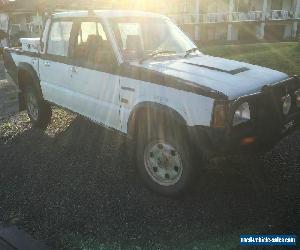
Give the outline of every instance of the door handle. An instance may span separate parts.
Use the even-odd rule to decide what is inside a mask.
[[[34,63],[38,60],[36,58],[32,58],[34,59],[31,59],[31,63],[34,64],[36,64]]]
[[[44,65],[47,67],[50,67],[50,62],[46,61],[45,63],[44,61]]]
[[[78,68],[74,66],[71,67],[71,72],[74,73],[78,73]]]

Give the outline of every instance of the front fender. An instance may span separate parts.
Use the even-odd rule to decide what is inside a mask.
[[[129,110],[127,110],[127,113],[125,119],[123,119],[123,124],[122,128],[123,128],[125,133],[126,133],[130,136],[132,136],[134,132],[134,127],[135,121],[137,117],[136,116],[140,110],[145,109],[149,109],[156,112],[163,112],[173,116],[176,120],[182,124],[187,125],[187,117],[186,113],[181,110],[180,108],[172,106],[162,102],[156,102],[152,100],[148,100],[144,99],[137,102],[136,102],[134,106]]]

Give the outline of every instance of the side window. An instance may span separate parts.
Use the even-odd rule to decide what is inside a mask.
[[[80,29],[78,37],[78,43],[79,45],[83,43],[87,42],[89,36],[92,35],[97,35],[101,36],[103,40],[107,40],[107,38],[102,26],[100,23],[92,22],[82,22],[80,25]]]
[[[77,37],[75,46],[74,50],[73,55],[74,60],[78,63],[87,65],[98,65],[107,64],[113,61],[113,52],[108,40],[105,32],[101,23],[90,21],[86,22],[82,22],[80,23]]]
[[[80,24],[80,28],[78,38],[78,44],[79,46],[87,42],[89,36],[92,35],[97,35],[97,24],[94,22],[85,22]]]
[[[59,56],[65,56],[65,58],[68,54],[68,51],[71,32],[73,23],[70,21],[63,21],[59,22],[54,22],[51,27],[51,30],[49,36],[47,54]]]

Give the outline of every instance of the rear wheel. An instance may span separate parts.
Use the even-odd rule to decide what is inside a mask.
[[[51,120],[52,113],[51,106],[43,100],[43,99],[38,93],[36,89],[31,85],[27,84],[24,88],[24,95],[27,112],[29,117],[31,121],[34,126],[39,128],[44,129],[47,127]]]
[[[154,191],[163,195],[170,196],[177,196],[183,194],[191,185],[195,177],[194,160],[194,156],[193,151],[190,146],[187,134],[185,131],[184,126],[176,125],[176,122],[169,119],[162,119],[160,123],[150,122],[149,124],[145,124],[140,120],[138,124],[136,139],[137,143],[136,156],[137,165],[140,175],[149,188]]]

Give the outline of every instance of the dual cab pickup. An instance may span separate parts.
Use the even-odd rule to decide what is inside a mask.
[[[77,11],[54,14],[46,23],[41,39],[22,39],[22,48],[7,48],[3,55],[8,76],[20,89],[21,106],[27,109],[30,118],[35,127],[45,128],[51,120],[51,103],[66,108],[106,127],[115,129],[135,139],[137,167],[144,181],[154,190],[165,195],[178,195],[188,188],[195,176],[195,167],[203,168],[207,157],[251,146],[256,147],[265,143],[272,144],[296,126],[299,121],[300,111],[300,79],[274,70],[248,64],[205,55],[196,46],[183,32],[166,17],[156,14],[132,11]]]

